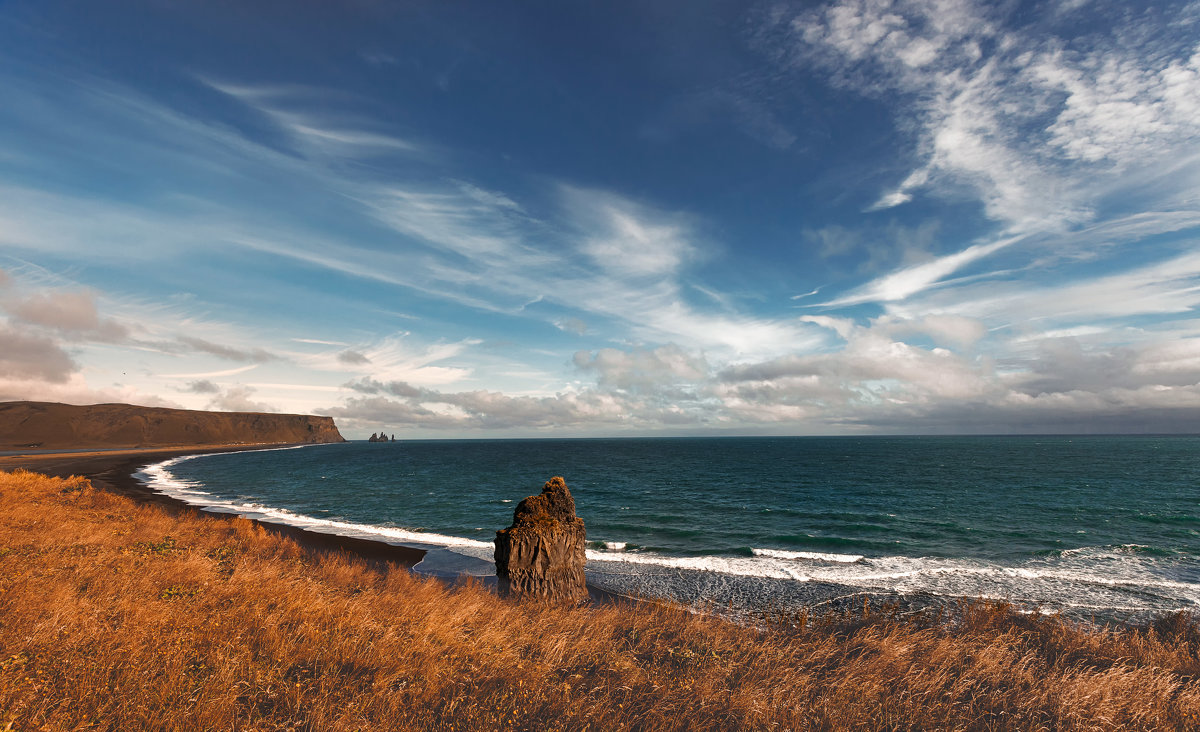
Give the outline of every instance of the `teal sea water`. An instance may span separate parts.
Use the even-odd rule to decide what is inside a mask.
[[[589,581],[609,589],[668,597],[690,603],[753,607],[801,605],[854,592],[892,592],[943,597],[990,597],[1074,612],[1139,612],[1195,608],[1200,601],[1200,437],[954,437],[734,438],[418,441],[374,444],[362,442],[176,459],[147,468],[142,477],[160,490],[197,505],[313,528],[430,548],[429,569],[446,573],[489,573],[493,532],[508,525],[516,503],[554,475],[565,476],[589,531]]]

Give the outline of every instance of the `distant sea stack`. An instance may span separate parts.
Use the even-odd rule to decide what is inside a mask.
[[[331,417],[240,412],[215,412],[145,407],[122,404],[104,404],[81,406],[42,402],[1,402],[0,407],[0,449],[25,448],[56,449],[168,447],[202,445],[332,443],[345,442]]]
[[[563,477],[554,477],[544,485],[541,494],[525,498],[515,509],[512,527],[497,532],[494,555],[501,593],[517,597],[540,599],[556,603],[575,603],[586,599],[588,595],[584,573],[586,532],[583,520],[576,516],[574,501]]]

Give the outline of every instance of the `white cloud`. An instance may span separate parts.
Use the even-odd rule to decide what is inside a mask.
[[[701,425],[780,425],[780,429],[824,431],[885,425],[1018,425],[1035,418],[1059,425],[1119,408],[1159,415],[1197,400],[1196,345],[1101,321],[1171,313],[1185,318],[1199,306],[1200,264],[1188,253],[1102,275],[1069,272],[1032,289],[995,276],[967,279],[994,255],[1036,254],[1025,269],[1099,256],[1101,248],[1197,226],[1196,188],[1177,184],[1195,180],[1197,167],[1168,154],[1195,136],[1197,54],[1111,46],[1073,55],[1049,39],[1006,32],[981,4],[865,1],[837,3],[798,18],[790,36],[821,55],[838,83],[911,104],[897,122],[918,135],[917,164],[878,193],[877,210],[923,197],[970,190],[1005,232],[949,254],[931,255],[933,234],[866,236],[857,231],[822,230],[822,252],[830,258],[868,253],[868,264],[900,267],[825,305],[883,302],[886,315],[869,322],[829,314],[797,318],[756,312],[693,278],[696,263],[722,254],[704,238],[705,220],[607,192],[555,186],[546,202],[457,180],[399,179],[381,182],[354,162],[375,155],[415,155],[417,146],[372,120],[320,112],[327,90],[225,88],[226,93],[268,116],[299,155],[284,154],[221,126],[205,124],[129,95],[87,92],[86,109],[103,108],[149,140],[113,139],[112,159],[134,153],[224,182],[250,175],[319,192],[367,222],[353,232],[323,231],[288,222],[290,209],[254,210],[182,189],[140,204],[121,204],[18,189],[0,197],[0,237],[13,248],[83,262],[83,256],[161,262],[182,251],[244,248],[246,257],[264,253],[493,313],[535,318],[574,332],[621,333],[629,339],[621,349],[591,347],[576,358],[578,382],[564,384],[557,372],[526,393],[500,393],[471,339],[447,344],[355,326],[342,340],[289,339],[318,348],[294,355],[278,345],[286,330],[257,337],[221,323],[192,323],[183,318],[102,318],[87,294],[25,298],[11,308],[9,351],[0,350],[2,384],[24,384],[25,394],[105,394],[138,400],[136,389],[89,390],[66,338],[97,339],[108,321],[128,328],[136,347],[248,362],[239,368],[158,375],[187,381],[220,409],[266,409],[282,390],[337,393],[330,383],[286,384],[290,367],[309,368],[315,381],[357,377],[357,394],[337,408],[345,419],[444,429],[657,429]],[[1112,220],[1104,209],[1133,189],[1155,203],[1140,214]],[[265,381],[250,385],[211,382],[259,367]],[[787,130],[766,125],[762,130],[786,148]],[[446,388],[485,379],[491,389]],[[1074,335],[1075,345],[1047,341]]]
[[[483,197],[451,190],[441,192],[392,186],[364,194],[364,202],[375,217],[395,230],[465,257],[490,261],[499,257],[515,255],[521,250],[515,223],[504,218],[513,213],[511,207]]]
[[[901,332],[909,331],[927,334],[940,343],[948,343],[964,349],[971,348],[986,335],[987,329],[984,323],[975,319],[950,315],[928,315],[915,322],[902,322]]]
[[[1141,59],[1108,54],[1088,54],[1076,60],[1061,50],[1050,51],[1039,55],[1025,72],[1047,89],[1066,93],[1066,99],[1058,116],[1047,129],[1051,144],[1057,146],[1066,157],[1091,162],[1106,160],[1127,163],[1144,156],[1157,157],[1164,150],[1187,144],[1200,129],[1200,50],[1200,44],[1191,58],[1179,58],[1152,65]]]
[[[1108,276],[1071,269],[1072,263],[1127,255],[1132,245],[1152,235],[1195,227],[1199,215],[1197,148],[1200,137],[1200,46],[1193,35],[1171,31],[1172,13],[1183,22],[1193,10],[1164,7],[1162,19],[1132,12],[1108,34],[1089,33],[1086,44],[1060,35],[1064,20],[1052,8],[1044,18],[1036,8],[1017,25],[1010,22],[1011,7],[965,1],[839,0],[794,16],[771,41],[789,51],[797,67],[825,69],[835,85],[889,101],[897,127],[917,134],[916,164],[899,184],[882,192],[870,210],[892,208],[926,194],[959,201],[970,191],[1001,230],[990,240],[902,267],[824,303],[831,308],[879,301],[888,312],[912,319],[928,312],[958,314],[1019,328],[1060,329],[1086,317],[1112,318],[1185,313],[1193,301],[1188,291],[1190,267],[1186,256],[1161,268],[1149,266]],[[1058,265],[1067,284],[1034,288],[1011,280],[1009,271],[989,271],[985,260],[1004,249],[1028,281]],[[841,249],[862,247],[862,232],[850,231],[830,241]],[[947,280],[971,268],[984,282]]]
[[[66,383],[79,367],[61,346],[51,338],[6,324],[0,324],[0,377],[11,379],[37,380],[59,384]]]
[[[868,430],[884,425],[915,432],[949,430],[1028,431],[1030,419],[1060,426],[1091,419],[1116,404],[1139,414],[1137,424],[1177,424],[1162,391],[1175,391],[1185,405],[1194,401],[1193,386],[1200,377],[1200,348],[1172,346],[1162,342],[1126,352],[1099,350],[1068,359],[1069,350],[1048,351],[1016,371],[996,369],[993,359],[970,353],[985,335],[982,323],[961,317],[933,316],[914,321],[885,316],[863,327],[846,320],[816,317],[814,324],[838,330],[847,343],[843,349],[824,353],[796,353],[767,360],[720,366],[677,346],[577,353],[576,363],[583,372],[597,375],[595,385],[547,396],[517,397],[487,391],[445,392],[401,382],[358,381],[347,385],[365,396],[352,398],[332,413],[365,427],[382,423],[395,430],[466,430],[480,428],[568,429],[586,425],[606,425],[614,431],[713,428],[780,428],[817,433]],[[1072,376],[1084,372],[1092,373],[1088,380]]]
[[[228,190],[265,181],[300,195],[324,196],[371,226],[370,218],[399,235],[326,232],[296,222],[293,208],[257,207],[250,212],[236,196],[214,195],[210,189],[166,191],[144,204],[80,198],[25,189],[6,189],[0,197],[0,238],[21,250],[68,259],[125,261],[132,256],[162,262],[191,251],[235,252],[239,248],[390,285],[479,310],[561,322],[568,311],[600,332],[610,324],[633,330],[633,337],[650,344],[677,341],[691,347],[708,347],[749,357],[789,348],[813,338],[810,329],[743,311],[730,301],[693,304],[685,296],[704,284],[682,281],[690,264],[715,254],[707,242],[699,242],[697,220],[606,192],[555,186],[548,218],[534,218],[510,195],[457,179],[434,182],[422,177],[382,181],[352,162],[358,151],[327,147],[328,156],[305,157],[288,154],[230,127],[196,120],[123,89],[103,85],[79,90],[77,100],[54,100],[56,119],[76,119],[81,108],[101,119],[121,121],[98,129],[58,129],[64,148],[111,135],[107,157],[136,159],[186,172],[189,178],[235,183]],[[334,92],[301,87],[242,87],[222,82],[213,86],[263,115],[279,108],[305,117],[313,129],[376,131],[378,122],[351,116],[344,119],[313,111],[347,101]],[[32,108],[45,101],[31,88],[13,105]],[[222,345],[225,338],[193,333],[191,337]],[[523,309],[526,303],[540,297],[551,307]],[[228,346],[247,354],[252,349]]]
[[[680,217],[669,217],[623,198],[600,191],[564,187],[562,193],[575,224],[584,228],[585,233],[581,246],[582,252],[604,270],[620,277],[669,277],[677,274],[682,266],[698,255],[698,250],[690,238],[694,235],[688,223]]]
[[[569,317],[555,322],[555,326],[561,330],[582,336],[586,334],[588,329],[586,322],[579,318],[573,317]]]
[[[14,296],[0,299],[0,305],[16,320],[57,331],[69,336],[109,342],[123,341],[129,337],[129,328],[110,318],[101,318],[98,313],[95,296],[89,292],[42,291],[23,297]]]
[[[184,373],[158,374],[160,378],[181,379],[210,379],[231,376],[245,373],[258,367],[258,364],[250,364],[250,365],[223,370],[194,373]]]
[[[781,42],[790,46],[797,64],[832,70],[834,83],[868,94],[906,100],[897,110],[897,124],[920,131],[919,153],[924,160],[898,187],[881,195],[874,210],[910,202],[916,190],[928,185],[948,196],[965,183],[977,191],[989,216],[1017,231],[1060,229],[1091,219],[1095,214],[1097,176],[1104,177],[1168,160],[1200,135],[1200,44],[1138,26],[1136,14],[1109,37],[1091,36],[1088,51],[1055,35],[1052,17],[1009,27],[1003,14],[1011,8],[962,0],[842,0],[794,16]]]
[[[911,173],[895,190],[885,194],[874,204],[866,209],[871,212],[895,207],[911,201],[913,197],[912,191],[923,186],[928,182],[930,175],[928,168],[919,168]]]
[[[365,365],[370,363],[370,358],[360,352],[350,349],[338,352],[337,357],[338,361],[348,365]]]
[[[470,375],[472,369],[457,365],[444,365],[445,361],[461,356],[471,347],[478,344],[478,340],[467,340],[451,343],[422,344],[404,334],[384,338],[372,343],[359,345],[352,348],[316,354],[295,355],[295,359],[308,368],[339,373],[356,373],[370,376],[374,379],[411,382],[423,386],[443,385],[460,381]]]
[[[709,366],[702,355],[689,353],[676,345],[671,344],[653,349],[634,349],[626,351],[612,348],[601,349],[595,353],[580,351],[575,354],[573,360],[577,368],[583,371],[596,373],[599,386],[635,391],[699,381],[705,378],[709,371]]]
[[[841,318],[830,316],[817,316],[803,316],[800,320],[834,331],[843,339],[849,339],[852,334],[858,327],[854,320],[849,318]]]
[[[966,323],[913,323],[884,318],[868,327],[854,329],[845,348],[835,353],[787,356],[766,362],[743,364],[722,370],[713,393],[720,395],[722,407],[746,423],[800,422],[813,431],[859,429],[927,433],[946,432],[1175,431],[1186,427],[1200,401],[1200,340],[1151,340],[1138,345],[1085,347],[1071,338],[1041,339],[1036,349],[1001,371],[990,358],[966,357],[937,346],[920,348],[896,337],[905,333],[944,331],[941,337],[972,336],[978,329]]]
[[[996,325],[1041,323],[1045,329],[1139,316],[1185,315],[1200,307],[1200,254],[1188,253],[1115,274],[1093,277],[1084,277],[1053,285],[1036,286],[1021,282],[986,282],[965,285],[946,291],[935,291],[909,302],[890,305],[888,311],[898,316],[912,318],[921,313],[935,313],[959,315],[992,322]]]
[[[215,342],[189,335],[178,335],[175,340],[181,347],[189,351],[211,355],[225,360],[261,363],[275,360],[280,357],[259,347],[237,347]]]
[[[897,271],[868,283],[837,299],[827,302],[826,306],[839,306],[865,302],[886,302],[906,299],[929,288],[950,275],[973,263],[1020,241],[1020,237],[1010,237],[984,244],[976,244],[964,250]]]
[[[182,408],[181,404],[154,394],[148,394],[133,387],[117,386],[106,388],[92,388],[81,373],[75,372],[62,382],[47,381],[39,378],[28,379],[0,376],[0,401],[21,400],[56,402],[72,404],[126,403],[144,406]]]
[[[369,124],[369,120],[344,114],[337,117],[313,112],[313,100],[328,101],[329,91],[299,86],[273,87],[230,84],[203,77],[197,79],[212,89],[227,95],[252,108],[273,121],[288,134],[299,148],[311,154],[334,159],[366,157],[390,153],[424,153],[422,146],[390,134],[365,129]]]
[[[193,393],[200,394],[215,394],[220,392],[220,387],[212,381],[205,379],[191,381],[183,390]]]
[[[211,410],[237,412],[276,412],[279,410],[268,404],[250,399],[257,392],[253,387],[242,385],[235,385],[227,388],[212,398],[207,407]]]
[[[600,425],[620,426],[632,420],[638,421],[636,404],[617,396],[593,391],[578,393],[567,392],[545,397],[511,396],[492,391],[444,392],[429,390],[416,390],[411,398],[395,399],[380,395],[349,398],[341,405],[321,410],[352,428],[367,429],[375,425],[385,425],[387,430],[420,429],[444,430],[509,429],[539,430]]]

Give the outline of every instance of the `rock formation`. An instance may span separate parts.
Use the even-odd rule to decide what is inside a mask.
[[[573,498],[562,477],[552,477],[539,495],[526,497],[515,509],[512,526],[497,532],[494,555],[501,593],[521,597],[530,597],[557,603],[572,603],[584,600],[588,595],[584,575],[586,530],[583,520],[576,516]]]

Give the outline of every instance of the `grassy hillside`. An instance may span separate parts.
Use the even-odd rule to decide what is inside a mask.
[[[54,479],[21,471],[0,474],[0,728],[27,729],[597,729],[1194,729],[1200,722],[1200,630],[1189,616],[1171,616],[1150,629],[1100,630],[979,604],[952,619],[891,617],[886,613],[805,623],[801,618],[757,629],[659,606],[553,608],[504,602],[475,584],[454,588],[342,555],[317,555],[246,521],[171,512],[92,489],[85,479]]]

